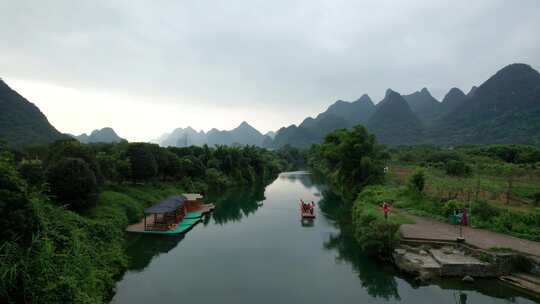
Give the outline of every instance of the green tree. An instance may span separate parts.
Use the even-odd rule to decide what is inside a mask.
[[[47,157],[45,163],[47,169],[50,164],[53,164],[64,158],[78,158],[84,160],[95,175],[98,186],[102,185],[104,182],[104,178],[101,172],[101,169],[96,158],[95,152],[91,149],[89,145],[82,144],[75,140],[65,140],[61,141],[58,141],[52,144],[49,148],[49,153]]]
[[[313,148],[311,152],[312,155],[311,160],[319,170],[328,175],[334,185],[338,186],[341,191],[349,200],[353,200],[365,185],[382,181],[384,177],[383,166],[384,168],[384,157],[381,146],[376,145],[374,135],[368,133],[362,125],[357,125],[352,130],[342,129],[336,130],[328,134],[325,138],[323,143]]]
[[[68,204],[70,209],[75,210],[82,210],[95,205],[98,197],[98,189],[95,175],[88,165],[84,160],[77,158],[64,158],[51,165],[47,173],[47,179],[50,185],[50,194],[54,197],[61,203]]]

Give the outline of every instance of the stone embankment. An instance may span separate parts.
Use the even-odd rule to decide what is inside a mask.
[[[394,261],[397,267],[406,272],[418,276],[418,279],[423,281],[435,277],[444,277],[448,276],[457,277],[497,277],[497,272],[496,267],[473,256],[468,255],[465,251],[448,246],[440,248],[426,248],[425,246],[419,247],[403,246],[395,250],[393,255]]]

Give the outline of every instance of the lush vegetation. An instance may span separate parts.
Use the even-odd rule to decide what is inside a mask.
[[[426,146],[406,147],[391,150],[392,159],[386,183],[377,188],[379,192],[384,193],[396,206],[417,214],[434,217],[446,221],[448,217],[456,208],[469,207],[471,214],[470,223],[474,226],[533,240],[540,240],[540,210],[537,197],[540,187],[540,148],[532,146],[520,145],[460,146],[451,150]],[[423,171],[425,185],[421,191],[411,191],[411,182],[419,168]]]
[[[405,215],[395,210],[389,219],[385,220],[380,206],[384,201],[391,202],[395,208],[419,215],[433,217],[444,221],[459,208],[468,207],[471,215],[470,222],[474,226],[533,240],[540,240],[540,190],[540,148],[533,146],[517,145],[465,146],[451,149],[422,146],[392,148],[386,150],[376,144],[373,137],[360,126],[350,130],[336,130],[328,135],[322,144],[313,146],[309,154],[309,163],[313,170],[325,176],[331,188],[346,200],[353,203],[350,212],[354,236],[364,250],[371,253],[384,256],[397,240],[396,232],[400,224],[408,221]],[[383,174],[385,165],[389,170]]]
[[[0,150],[0,232],[3,242],[0,248],[0,302],[65,303],[101,303],[110,298],[115,282],[126,268],[129,262],[124,246],[124,227],[140,220],[144,208],[171,194],[187,191],[205,192],[209,189],[219,190],[231,186],[247,186],[271,181],[281,170],[287,169],[288,165],[278,154],[254,147],[216,147],[162,148],[156,145],[140,143],[97,144],[87,145],[70,140],[12,153],[3,146]]]

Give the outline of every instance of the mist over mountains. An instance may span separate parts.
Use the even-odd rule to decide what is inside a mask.
[[[182,147],[193,145],[252,145],[270,148],[278,148],[285,145],[304,147],[320,142],[327,133],[339,128],[348,128],[361,123],[377,136],[378,142],[389,145],[433,144],[447,146],[465,144],[511,143],[540,144],[540,74],[530,66],[525,64],[511,64],[500,70],[478,87],[473,86],[467,94],[457,88],[451,88],[441,102],[433,97],[427,88],[408,94],[402,95],[388,88],[383,100],[375,104],[366,93],[354,101],[338,100],[314,118],[309,116],[299,124],[280,128],[277,132],[269,132],[264,135],[245,121],[232,130],[224,130],[212,129],[208,132],[197,131],[190,127],[178,128],[151,141],[164,146]],[[15,147],[25,145],[46,143],[68,137],[54,128],[39,109],[0,80],[0,139]],[[111,127],[93,131],[90,135],[83,134],[75,137],[82,142],[88,143],[99,142],[117,142],[122,140]]]
[[[190,127],[184,128],[178,128],[174,130],[169,134],[166,133],[159,138],[152,141],[161,145],[162,146],[184,147],[193,145],[200,146],[206,144],[211,146],[218,145],[250,145],[261,146],[268,145],[272,142],[274,133],[271,133],[264,135],[246,122],[244,121],[237,127],[229,131],[224,130],[212,129],[206,133],[203,131],[197,131]]]

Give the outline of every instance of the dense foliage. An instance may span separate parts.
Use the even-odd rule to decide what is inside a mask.
[[[424,216],[429,216],[444,221],[457,210],[465,207],[470,208],[471,216],[470,221],[474,227],[478,227],[533,240],[538,240],[540,223],[540,211],[538,207],[540,179],[540,166],[536,154],[540,149],[533,146],[519,145],[465,146],[451,149],[427,146],[408,146],[393,148],[380,153],[380,158],[389,168],[386,178],[379,178],[376,171],[373,179],[365,183],[352,172],[361,168],[361,162],[349,163],[341,163],[347,154],[341,148],[348,149],[352,146],[342,145],[343,140],[351,131],[339,130],[329,135],[323,144],[313,147],[309,156],[310,164],[316,172],[321,172],[328,180],[331,188],[349,200],[355,200],[350,214],[354,236],[363,250],[384,257],[395,243],[395,232],[400,223],[406,221],[398,213],[391,216],[388,221],[384,220],[380,205],[386,201],[391,202],[395,208]],[[359,150],[356,155],[363,155]]]
[[[191,191],[204,193],[210,189],[218,191],[229,186],[270,182],[281,171],[288,167],[287,161],[281,158],[278,154],[254,147],[209,147],[163,148],[153,144],[137,143],[98,144],[84,145],[72,140],[68,140],[17,152],[16,157],[4,147],[0,148],[0,236],[3,241],[0,247],[0,303],[102,303],[108,301],[116,281],[130,263],[125,252],[124,229],[128,224],[139,221],[144,208],[168,195]]]

